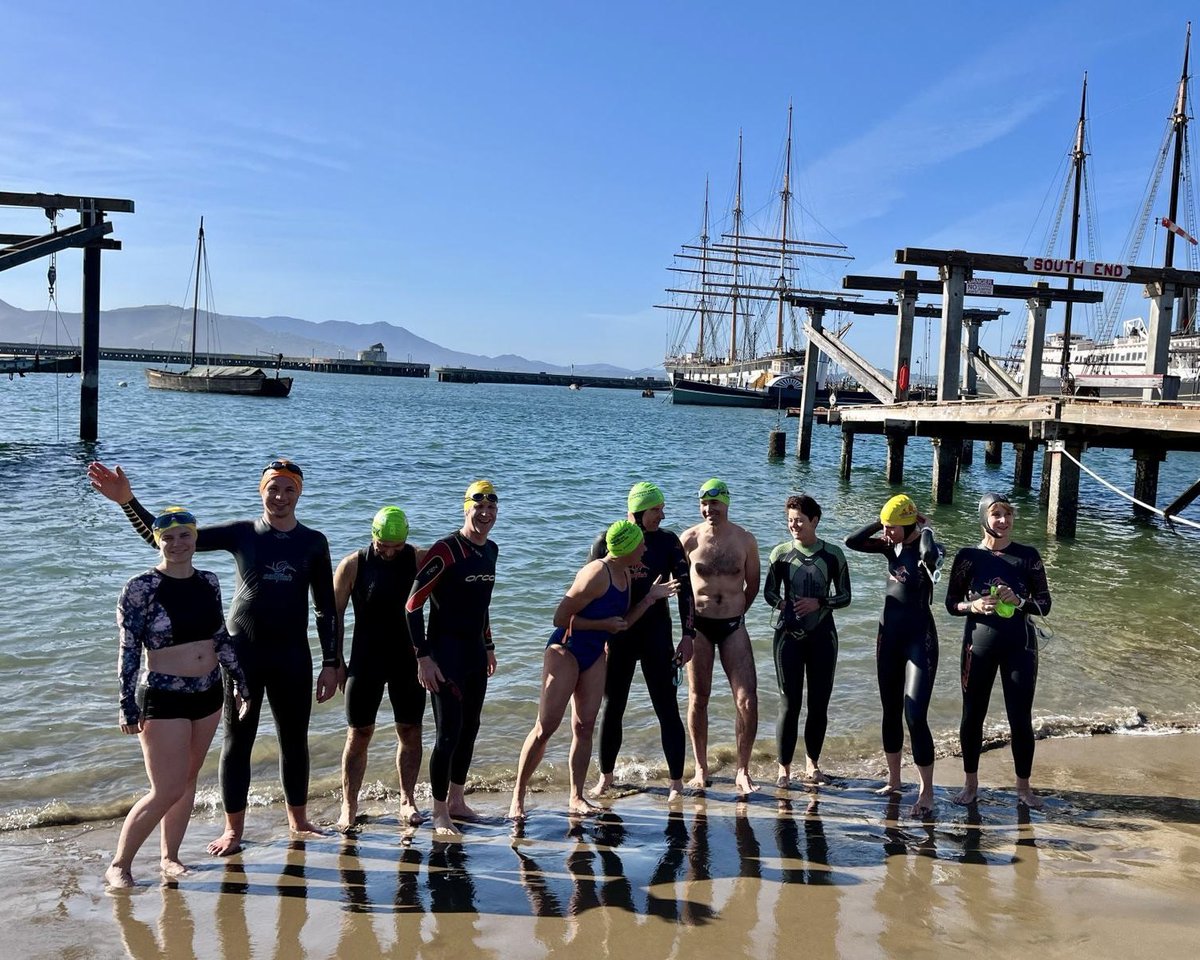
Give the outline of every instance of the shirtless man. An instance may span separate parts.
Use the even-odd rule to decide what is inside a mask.
[[[680,539],[690,564],[690,578],[695,601],[695,639],[693,660],[688,664],[689,689],[688,724],[697,770],[689,785],[700,790],[708,786],[708,710],[714,661],[717,651],[734,695],[736,708],[735,735],[737,758],[735,785],[738,795],[745,796],[758,789],[749,775],[749,765],[758,726],[756,672],[750,640],[744,624],[744,615],[760,589],[760,561],[757,541],[748,531],[728,519],[730,496],[728,486],[720,479],[709,479],[699,490],[701,522],[685,531]]]
[[[413,827],[423,822],[414,795],[422,754],[422,725],[427,693],[418,681],[416,661],[407,624],[405,605],[425,552],[407,543],[409,527],[406,516],[398,506],[384,506],[373,518],[371,544],[344,557],[333,576],[337,635],[340,643],[344,637],[346,608],[352,602],[354,613],[353,646],[344,686],[347,723],[347,736],[342,758],[343,801],[337,828],[346,834],[355,831],[359,794],[366,768],[368,750],[386,687],[398,738],[396,762],[400,788],[400,824]]]

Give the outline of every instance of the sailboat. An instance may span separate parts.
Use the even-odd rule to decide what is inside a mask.
[[[1141,316],[1124,320],[1117,334],[1117,322],[1129,285],[1116,283],[1106,311],[1091,337],[1072,331],[1072,303],[1065,304],[1064,331],[1049,335],[1044,343],[1048,361],[1058,360],[1057,369],[1043,378],[1042,391],[1100,395],[1141,394],[1138,383],[1144,379],[1149,341],[1146,322]],[[1191,26],[1189,22],[1185,43],[1183,66],[1168,127],[1139,214],[1119,262],[1135,264],[1148,226],[1165,229],[1163,267],[1175,267],[1176,238],[1187,243],[1187,269],[1197,270],[1200,263],[1195,210],[1186,202],[1191,192],[1179,188],[1191,183],[1187,127],[1190,118],[1187,97]],[[1167,375],[1179,378],[1179,398],[1200,398],[1200,331],[1196,326],[1197,290],[1182,290],[1175,308],[1176,325],[1170,336]],[[1081,209],[1080,194],[1086,179],[1086,129],[1087,81],[1085,76],[1074,145],[1071,154],[1071,174],[1064,183],[1059,209],[1066,207],[1066,190],[1073,189],[1068,259],[1076,260]],[[1150,217],[1168,157],[1172,160],[1167,216]],[[1024,353],[1024,339],[1017,338],[1010,351],[1010,360]],[[1021,366],[1018,359],[1009,366],[1013,373]],[[1074,287],[1074,278],[1068,278],[1068,288]],[[1099,259],[1092,251],[1088,259]]]
[[[207,261],[203,218],[200,220],[195,268],[195,285],[193,294],[190,363],[187,370],[176,372],[165,369],[145,368],[149,388],[189,392],[214,393],[269,397],[288,397],[294,378],[280,376],[279,369],[283,358],[280,354],[274,378],[270,377],[259,367],[247,366],[218,366],[196,365],[197,328],[202,274],[207,274]]]
[[[795,236],[792,220],[794,198],[791,188],[792,136],[792,108],[789,104],[786,149],[779,198],[779,227],[772,235],[749,224],[744,212],[742,139],[739,134],[736,186],[729,227],[716,238],[710,236],[708,183],[705,187],[703,223],[698,243],[684,243],[668,270],[691,278],[689,285],[666,288],[673,301],[655,306],[673,311],[677,320],[672,345],[663,363],[672,381],[672,401],[678,404],[760,407],[782,407],[800,403],[801,380],[798,371],[805,355],[795,306],[789,301],[792,294],[826,295],[825,291],[807,289],[796,278],[809,258],[851,261],[844,244],[806,240]],[[823,357],[818,374],[819,398],[828,400],[828,359]],[[853,400],[857,392],[852,384],[842,383],[837,394]],[[774,338],[768,335],[774,319]]]

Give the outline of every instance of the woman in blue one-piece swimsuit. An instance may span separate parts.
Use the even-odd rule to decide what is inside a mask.
[[[546,745],[561,721],[569,701],[572,705],[572,741],[569,764],[570,776],[569,812],[585,813],[593,808],[582,793],[590,760],[594,725],[603,698],[606,670],[605,646],[609,637],[626,629],[659,600],[676,594],[678,581],[658,579],[640,602],[629,608],[631,573],[638,567],[645,549],[643,531],[635,524],[624,519],[610,526],[606,534],[607,556],[584,565],[558,605],[553,620],[555,627],[544,652],[538,718],[523,744],[509,816],[517,821],[525,817],[524,800],[529,780],[544,756]]]

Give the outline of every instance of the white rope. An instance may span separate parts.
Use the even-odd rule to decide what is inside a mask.
[[[1170,523],[1180,523],[1200,530],[1200,524],[1176,515],[1168,516],[1163,511],[1152,505],[1139,500],[1110,483],[1088,468],[1066,450],[1065,447],[1061,447],[1055,452],[1059,452],[1094,479],[1109,489],[1135,504],[1166,519]]]

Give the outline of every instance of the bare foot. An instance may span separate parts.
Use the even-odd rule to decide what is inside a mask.
[[[106,870],[104,876],[105,882],[110,888],[119,889],[125,889],[134,887],[135,883],[129,868],[112,864]]]
[[[697,768],[693,777],[689,780],[687,785],[694,789],[703,790],[712,784],[705,769]]]
[[[1044,806],[1044,800],[1033,793],[1031,788],[1022,790],[1018,790],[1018,804],[1025,806],[1031,809],[1042,809]]]
[[[478,815],[461,797],[453,800],[448,801],[447,809],[450,816],[459,819],[470,820],[474,820],[478,819]]]
[[[526,818],[526,814],[523,803],[514,796],[507,814],[507,818],[517,824],[523,823]]]
[[[417,826],[424,822],[424,816],[413,801],[409,800],[402,800],[399,807],[398,814],[399,822],[404,825],[411,826]]]
[[[289,823],[289,830],[293,839],[298,839],[310,836],[326,836],[328,832],[306,819]]]
[[[435,811],[432,817],[432,827],[435,839],[445,841],[460,839],[462,835],[455,826],[448,812]]]
[[[343,802],[339,817],[335,827],[337,831],[344,834],[356,833],[357,807]]]
[[[902,785],[898,783],[887,783],[874,791],[875,795],[880,796],[894,796],[902,793]]]
[[[829,779],[819,767],[813,767],[806,770],[804,781],[806,784],[817,785],[829,784]]]
[[[760,789],[753,781],[745,768],[742,768],[737,771],[734,782],[736,794],[740,797],[746,797]]]
[[[612,786],[614,781],[614,777],[612,773],[601,773],[599,780],[590,792],[592,797],[600,797],[605,795]]]
[[[209,854],[215,856],[228,856],[240,852],[242,848],[241,843],[241,834],[232,830],[227,830],[205,848]]]
[[[952,798],[953,802],[958,805],[966,806],[975,803],[978,797],[978,790],[977,786],[964,786],[961,791]]]
[[[160,868],[163,875],[167,877],[172,878],[188,875],[191,872],[187,866],[177,859],[163,856],[160,860]]]
[[[568,804],[568,811],[569,815],[578,816],[586,816],[593,815],[600,811],[599,807],[587,800],[583,795],[570,798]]]
[[[669,791],[667,801],[670,804],[676,803],[682,800],[684,795],[684,787],[681,779],[670,780],[669,787]]]
[[[779,763],[776,786],[780,788],[788,788],[790,785],[790,767]]]
[[[934,812],[934,801],[932,795],[928,795],[920,794],[910,810],[910,815],[912,818],[921,819],[932,816]]]

